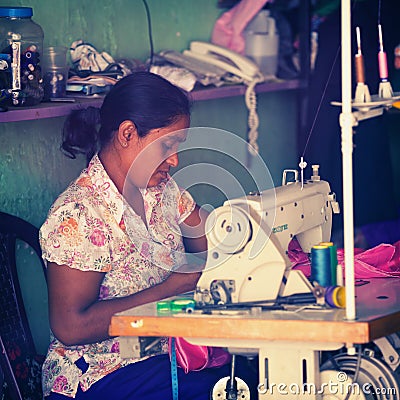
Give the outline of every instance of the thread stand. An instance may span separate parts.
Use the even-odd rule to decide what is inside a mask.
[[[362,103],[369,102],[371,101],[371,97],[368,86],[364,83],[358,82],[356,88],[355,97],[354,101],[357,103]]]
[[[378,24],[379,49],[378,55],[378,59],[379,73],[381,81],[379,87],[378,93],[380,98],[387,99],[393,99],[393,91],[390,83],[388,79],[389,73],[388,74],[387,57],[386,53],[384,50],[383,45],[383,41],[382,28],[381,24]]]
[[[361,37],[360,28],[356,26],[357,49],[357,53],[354,60],[355,61],[356,79],[357,83],[355,97],[355,102],[365,103],[371,101],[371,96],[368,87],[365,82],[365,71],[364,60],[361,49]]]
[[[391,85],[389,81],[381,81],[379,85],[379,89],[378,93],[380,98],[387,99],[392,99],[393,97],[393,91]]]

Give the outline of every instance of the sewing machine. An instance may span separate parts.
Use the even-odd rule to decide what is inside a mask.
[[[371,399],[370,393],[386,393],[388,400],[397,400],[400,387],[398,371],[400,363],[400,339],[397,333],[400,328],[400,305],[396,300],[400,285],[399,280],[378,278],[356,289],[359,313],[357,321],[348,321],[342,308],[259,309],[260,307],[218,310],[214,313],[200,308],[188,312],[159,314],[157,302],[139,306],[113,316],[110,327],[110,334],[120,336],[120,352],[123,357],[132,357],[141,348],[143,337],[154,343],[154,337],[183,337],[193,344],[226,347],[233,355],[258,356],[259,370],[258,400],[320,400],[329,398],[359,400]],[[271,299],[281,294],[303,293],[312,288],[303,274],[292,269],[286,252],[291,239],[295,236],[305,252],[309,253],[313,245],[330,240],[332,216],[339,209],[328,183],[320,180],[316,171],[308,182],[299,182],[296,171],[294,182],[289,183],[286,179],[287,170],[280,187],[228,201],[211,213],[206,223],[209,252],[208,261],[195,293],[195,299],[199,304],[232,303]],[[228,398],[228,379],[235,376],[235,367],[232,361],[230,377],[220,379],[212,389],[212,399]],[[236,398],[249,399],[249,389],[246,383],[238,378]],[[336,352],[321,365],[321,353],[325,351]],[[352,382],[354,374],[358,374],[357,383]],[[347,347],[347,353],[339,350]],[[355,344],[364,346],[356,349]]]
[[[206,232],[208,243],[208,257],[206,265],[195,292],[195,299],[198,304],[223,304],[264,300],[273,301],[279,296],[288,296],[292,294],[312,292],[312,286],[301,271],[293,270],[287,254],[290,241],[296,237],[304,252],[310,253],[312,246],[330,240],[333,213],[339,212],[335,196],[331,191],[328,182],[320,180],[318,173],[318,166],[313,166],[313,174],[310,180],[303,183],[298,181],[298,170],[285,170],[283,174],[282,186],[228,201],[211,213],[206,222]],[[294,173],[294,181],[288,182],[288,173]]]

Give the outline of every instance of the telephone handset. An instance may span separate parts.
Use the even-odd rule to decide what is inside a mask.
[[[256,79],[260,82],[263,80],[263,76],[258,67],[253,61],[231,50],[211,43],[198,41],[193,41],[190,45],[190,50],[184,50],[183,54],[199,60],[203,62],[208,63],[220,68],[225,71],[237,76],[249,83]]]

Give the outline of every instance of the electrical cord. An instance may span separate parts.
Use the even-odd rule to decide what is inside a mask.
[[[151,17],[149,8],[146,0],[142,0],[146,11],[146,14],[148,26],[148,31],[150,50],[150,54],[148,70],[149,70],[153,63],[154,55],[154,49],[152,32]]]

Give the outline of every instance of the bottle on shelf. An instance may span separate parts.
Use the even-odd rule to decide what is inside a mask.
[[[39,104],[43,100],[44,90],[42,71],[40,61],[41,54],[43,47],[43,42],[44,34],[41,26],[36,23],[32,20],[33,12],[32,8],[28,7],[0,7],[0,107],[5,108],[9,106],[31,106]]]

